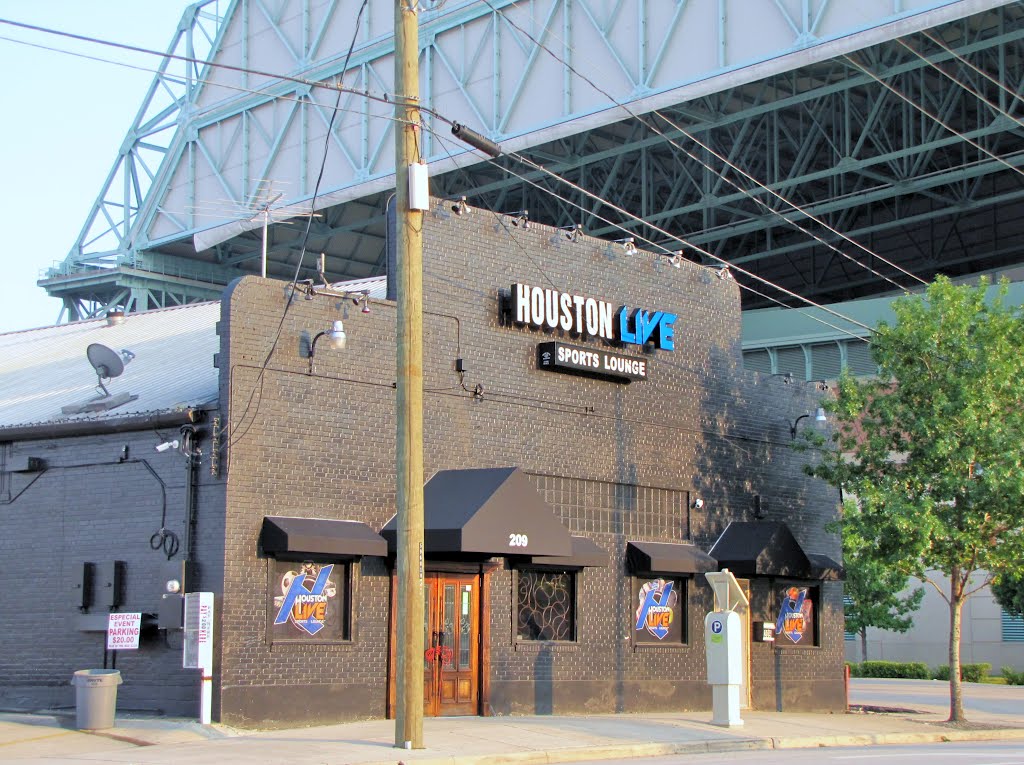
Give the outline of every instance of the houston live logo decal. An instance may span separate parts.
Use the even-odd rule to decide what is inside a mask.
[[[315,564],[303,564],[299,572],[289,571],[282,577],[281,586],[283,595],[274,597],[275,604],[279,609],[274,621],[274,625],[282,625],[290,622],[297,628],[312,636],[321,631],[326,625],[329,601],[336,596],[337,590],[335,585],[330,579],[334,564],[323,565],[317,572]]]
[[[640,588],[639,597],[640,604],[636,613],[637,618],[635,628],[638,632],[646,630],[659,640],[663,640],[669,633],[674,616],[674,607],[679,595],[673,589],[673,582],[661,579],[647,582]]]

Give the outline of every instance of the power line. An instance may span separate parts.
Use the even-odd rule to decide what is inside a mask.
[[[872,328],[778,285],[741,267],[731,264],[725,259],[659,227],[649,223],[619,206],[548,170],[530,159],[514,153],[507,155],[528,166],[538,170],[592,199],[599,202],[626,217],[643,223],[665,237],[692,249],[750,278],[773,288],[784,294],[850,323],[861,327],[869,332],[875,332]],[[564,197],[557,197],[563,201],[582,210],[582,206]],[[671,252],[662,245],[651,242],[655,246],[662,248],[666,253]],[[526,181],[538,187],[543,188],[531,181]]]
[[[286,300],[271,347],[261,365],[257,380],[253,387],[245,408],[238,419],[239,424],[244,421],[258,388],[261,393],[248,423],[239,435],[232,433],[228,445],[229,449],[247,434],[255,420],[262,400],[262,391],[265,372],[282,335],[284,323],[291,306],[293,297],[307,247],[313,216],[309,215],[307,219],[295,272],[291,282],[292,292]],[[362,0],[353,28],[352,38],[342,68],[338,77],[336,101],[327,128],[321,162],[311,200],[310,209],[315,211],[316,201],[324,174],[332,136],[333,127],[343,92],[343,78],[351,57],[359,31],[361,20],[369,0]]]
[[[161,70],[83,53],[0,35],[0,40],[24,46],[84,59],[161,76],[166,79],[181,79],[174,76],[162,73]],[[212,87],[221,88],[250,95],[263,96],[270,96],[277,100],[298,103],[314,103],[310,99],[281,94],[273,95],[267,92],[268,84],[264,89],[250,88],[197,77],[191,81]],[[348,109],[339,106],[337,110],[341,112],[368,116],[372,118],[401,123],[405,120],[392,115],[368,113],[364,110]]]
[[[861,327],[869,333],[874,333],[874,329],[860,322],[790,291],[764,278],[731,264],[727,261],[685,240],[651,224],[646,224],[667,238],[691,248],[751,278],[846,322]],[[634,214],[562,177],[527,158],[515,153],[508,153],[507,156],[560,182],[618,212],[627,218],[643,223],[647,223]],[[551,195],[563,202],[582,211],[587,211],[582,205],[549,189],[497,162],[492,157],[486,157],[487,161],[502,171],[519,179],[543,192]],[[788,307],[785,303],[737,281],[738,286],[784,307]],[[803,314],[810,318],[858,339],[862,339],[860,335],[808,314]],[[595,217],[627,234],[633,233],[619,224],[596,213],[590,213]],[[664,245],[634,234],[644,242],[662,250],[667,254],[672,254]],[[447,139],[435,131],[430,130],[442,144]],[[615,244],[609,241],[609,247]]]
[[[393,106],[398,96],[390,96],[386,93],[378,95],[370,91],[364,91],[343,87],[339,78],[339,84],[332,86],[325,81],[272,73],[262,70],[239,66],[167,52],[162,52],[155,50],[36,25],[0,18],[0,23],[15,27],[57,36],[130,51],[188,63],[262,77],[283,82],[289,82],[309,87],[316,87],[350,93]],[[433,114],[430,110],[419,107],[424,111]],[[341,77],[345,70],[341,69]]]
[[[107,45],[121,49],[161,56],[160,57],[185,61],[196,64],[201,64],[205,66],[218,67],[234,71],[238,71],[262,76],[281,81],[291,81],[305,85],[330,88],[326,83],[313,81],[303,78],[299,78],[282,75],[275,75],[267,72],[215,62],[209,61],[168,53],[162,53],[152,50],[110,41],[106,41],[96,38],[64,32],[34,25],[25,24],[4,19],[0,19],[0,23],[3,23],[18,27],[79,40],[103,45]],[[623,209],[587,191],[581,187],[566,180],[526,158],[518,155],[510,155],[519,161],[533,167],[541,172],[549,174],[560,181],[568,184],[577,190],[612,208],[616,209],[622,214],[639,222],[644,223],[641,219],[629,213]],[[327,139],[329,141],[334,119],[340,105],[341,92],[348,92],[356,94],[372,100],[378,100],[390,103],[389,99],[386,95],[378,97],[368,91],[358,91],[354,89],[345,88],[342,81],[341,80],[333,87],[338,93],[337,103],[334,110],[327,133]],[[822,307],[812,301],[806,299],[790,291],[786,290],[767,280],[752,274],[744,269],[737,268],[738,271],[747,275],[795,298],[802,300],[815,307],[833,313],[840,318],[847,320],[849,319]],[[524,30],[495,8],[487,0],[483,0],[495,13],[499,13],[513,26],[518,29],[551,55],[557,60],[562,61],[559,57],[542,44],[537,41]],[[692,249],[699,251],[711,258],[728,265],[727,261],[683,240],[683,239],[671,235],[652,225],[651,227],[663,233],[668,237],[684,244]],[[299,258],[293,283],[297,280],[300,271],[306,248],[311,223],[311,219],[308,219]],[[725,180],[733,185],[743,193],[747,194],[758,203],[767,207],[770,211],[775,212],[770,206],[764,205],[763,201],[750,194],[749,191],[741,188],[723,174],[719,173]],[[561,62],[567,66],[578,76],[585,80],[612,101],[616,100],[602,90],[572,67],[563,61]],[[647,127],[662,136],[668,138],[656,126],[652,126],[633,113],[620,104],[625,110]],[[349,60],[354,46],[355,38],[354,36],[341,71],[342,78],[347,69]],[[317,183],[317,190],[314,191],[314,206],[319,187],[326,161],[326,147],[325,149],[324,162],[322,163],[319,177]],[[422,109],[427,113],[431,114],[445,122],[452,124],[451,121],[434,111],[427,109]],[[283,326],[283,322],[288,310],[288,306],[286,305],[279,328],[278,335],[275,339],[274,347],[276,347],[277,339],[280,335],[280,327]],[[673,145],[682,150],[689,156],[694,156],[670,139],[668,139]],[[797,209],[796,206],[786,200],[780,195],[764,187],[767,190],[771,193],[775,193],[781,199]],[[561,198],[561,200],[579,208],[579,206],[569,200]],[[360,10],[359,14],[360,18],[364,9],[366,4],[365,0]],[[867,267],[855,260],[851,259],[860,266]],[[672,125],[671,121],[660,115],[664,119]],[[685,131],[679,128],[682,133],[688,135]],[[850,257],[841,251],[844,257]],[[866,325],[862,325],[866,329],[870,330]],[[876,272],[872,271],[877,275],[882,276]],[[270,353],[273,354],[273,346]],[[827,245],[828,243],[822,242]]]
[[[983,93],[973,88],[945,70],[934,61],[902,39],[896,39],[902,46],[914,54],[924,62],[994,111],[1020,125],[1024,125],[1024,122],[987,98]],[[988,78],[1006,92],[1011,94],[1016,100],[1019,96],[994,79]],[[957,55],[958,60],[971,66],[980,73],[982,71]]]
[[[938,116],[916,102],[897,88],[884,81],[881,77],[869,69],[866,65],[862,65],[849,54],[844,54],[843,57],[857,69],[867,75],[887,90],[961,140],[971,145],[981,152],[1010,170],[1024,177],[1024,171],[1012,164],[946,123]]]
[[[501,11],[491,4],[490,0],[484,0],[485,4],[557,61],[648,129],[665,139],[668,143],[721,178],[761,207],[841,256],[905,292],[905,287],[846,253],[818,235],[806,229],[766,203],[748,189],[743,188],[725,174],[682,146],[652,123],[644,119],[558,55]],[[927,282],[871,250],[818,218],[812,213],[771,188],[737,165],[656,109],[653,113],[666,122],[674,129],[715,157],[725,165],[742,175],[772,196],[862,251],[922,284]],[[513,2],[513,7],[520,7]]]

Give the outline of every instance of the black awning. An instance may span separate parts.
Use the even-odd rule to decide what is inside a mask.
[[[544,565],[568,568],[597,567],[604,567],[608,565],[609,554],[602,548],[588,538],[579,536],[571,536],[572,553],[568,556],[533,556],[530,562],[535,565]]]
[[[715,559],[692,544],[628,541],[626,551],[627,561],[632,571],[643,573],[696,574],[717,570],[718,563]]]
[[[839,563],[827,555],[815,553],[806,553],[811,565],[811,578],[831,581],[844,580],[846,576],[844,567]]]
[[[362,522],[316,518],[282,517],[269,517],[264,518],[260,536],[260,545],[265,554],[276,557],[296,557],[304,555],[312,555],[343,558],[352,558],[364,556],[386,556],[387,544],[384,538]]]
[[[809,579],[814,578],[810,561],[786,524],[781,522],[756,521],[752,522],[731,522],[710,551],[722,569],[727,569],[739,576],[776,576]]]
[[[570,534],[522,471],[515,467],[438,471],[424,486],[424,546],[426,555],[470,554],[474,555],[571,556],[573,551]],[[396,517],[392,517],[381,531],[391,550],[396,549],[397,526]]]

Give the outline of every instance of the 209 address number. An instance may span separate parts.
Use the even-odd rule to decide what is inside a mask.
[[[528,537],[526,534],[512,533],[509,536],[509,547],[524,547],[528,546]]]

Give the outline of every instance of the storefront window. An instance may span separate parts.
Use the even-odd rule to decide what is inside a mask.
[[[639,645],[677,645],[686,642],[687,636],[686,623],[686,592],[684,579],[666,579],[651,576],[633,578],[633,607],[630,612],[630,618],[634,644]]]
[[[517,582],[517,636],[519,640],[562,641],[571,641],[575,639],[575,575],[569,572],[523,569],[518,571]]]
[[[348,563],[320,563],[271,560],[267,603],[271,642],[341,642],[350,640],[350,575]]]
[[[814,606],[818,603],[819,591],[817,587],[798,584],[784,584],[779,588],[777,597],[778,609],[776,616],[775,641],[777,647],[810,646],[818,646],[817,610]]]

